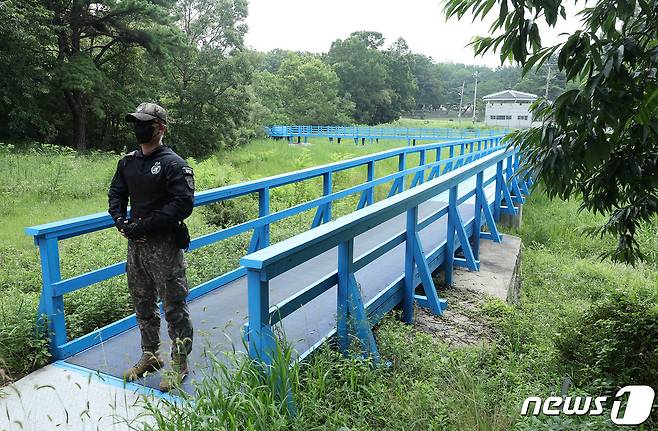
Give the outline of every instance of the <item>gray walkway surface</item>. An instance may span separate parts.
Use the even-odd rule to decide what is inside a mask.
[[[21,379],[12,385],[1,389],[4,394],[0,399],[0,430],[44,431],[57,430],[85,431],[90,430],[119,431],[141,429],[145,423],[153,423],[153,418],[145,413],[142,397],[139,392],[122,387],[110,385],[91,374],[86,375],[61,368],[55,365],[48,365]],[[160,402],[157,398],[151,398],[154,403]]]

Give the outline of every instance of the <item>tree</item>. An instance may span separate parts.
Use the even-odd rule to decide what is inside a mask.
[[[543,100],[536,104],[534,112],[541,126],[514,133],[510,140],[520,146],[526,157],[528,165],[544,183],[549,196],[565,199],[578,194],[582,197],[581,208],[608,215],[608,223],[590,230],[590,234],[611,234],[619,238],[615,249],[604,252],[601,256],[633,264],[644,256],[636,238],[643,223],[647,223],[658,213],[658,76],[658,3],[654,0],[631,0],[623,2],[599,2],[581,10],[582,28],[570,35],[565,42],[550,46],[542,45],[538,23],[540,19],[552,28],[567,15],[561,2],[542,0],[533,3],[517,2],[511,7],[506,0],[447,0],[445,15],[461,18],[470,11],[475,18],[485,18],[498,5],[492,28],[493,36],[475,38],[473,44],[476,54],[499,49],[501,60],[513,60],[521,64],[525,73],[557,55],[557,69],[565,74],[567,80],[577,84],[577,88],[566,90],[552,102]]]
[[[339,89],[339,78],[330,66],[313,56],[302,56],[290,54],[288,58],[282,62],[276,74],[265,71],[259,73],[255,81],[255,90],[262,104],[270,111],[264,120],[268,124],[342,124],[349,123],[354,105],[351,101],[343,99],[338,95]]]
[[[384,55],[378,48],[384,44],[382,34],[369,32],[356,32],[343,41],[339,39],[333,42],[327,56],[328,63],[335,69],[340,79],[340,85],[341,95],[351,99],[355,104],[354,120],[358,123],[365,124],[377,124],[395,119],[390,110],[393,99],[393,91],[388,84],[389,78]]]
[[[418,88],[418,92],[416,98],[416,108],[434,110],[439,108],[444,102],[444,90],[439,67],[429,58],[421,54],[414,54],[413,72]]]
[[[393,106],[398,118],[404,112],[411,111],[415,105],[415,99],[418,94],[418,84],[413,73],[414,63],[414,58],[410,51],[406,41],[402,38],[398,38],[384,53],[386,59],[390,85],[395,94],[395,99],[393,102]]]
[[[103,66],[111,60],[116,58],[126,47],[139,46],[156,52],[161,44],[170,36],[161,28],[171,22],[169,11],[175,0],[138,0],[128,1],[108,0],[92,2],[80,1],[50,0],[42,3],[52,16],[51,28],[57,41],[52,52],[55,57],[54,66],[51,72],[71,114],[73,134],[73,145],[80,150],[87,148],[87,117],[90,110],[98,100],[94,93],[103,90],[104,82]]]
[[[222,147],[231,147],[244,143],[252,134],[251,117],[252,97],[249,87],[251,83],[253,67],[251,58],[244,48],[244,37],[246,30],[247,0],[179,0],[173,10],[180,19],[176,23],[185,36],[184,41],[165,50],[161,59],[154,61],[153,67],[161,81],[159,93],[155,94],[169,110],[172,121],[170,139],[174,146],[184,154],[199,156]]]
[[[27,0],[21,1],[7,0],[0,5],[0,80],[0,131],[3,136],[20,136],[24,139],[40,139],[53,133],[55,126],[48,116],[49,104],[44,102],[48,99],[53,78],[43,70],[53,70],[54,58],[48,50],[55,42],[51,28],[51,14],[37,0]]]
[[[279,69],[284,61],[290,56],[294,54],[303,54],[301,53],[296,53],[292,51],[277,48],[270,51],[266,53],[259,53],[261,57],[259,64],[256,66],[258,71],[265,70],[271,73],[276,73]]]
[[[295,124],[295,121],[289,117],[285,110],[285,106],[287,102],[286,95],[288,92],[284,91],[285,83],[281,77],[277,74],[265,70],[260,72],[255,73],[253,83],[254,92],[258,101],[263,108],[264,112],[262,120],[263,124],[268,125],[276,125]]]
[[[414,97],[418,87],[412,72],[413,60],[404,40],[400,40],[385,51],[381,50],[385,41],[381,33],[374,32],[354,32],[347,39],[334,41],[325,59],[335,70],[340,79],[341,96],[351,99],[355,104],[354,120],[358,123],[373,124],[385,123],[399,118],[402,112],[414,108]]]
[[[354,104],[338,95],[339,82],[338,77],[331,67],[315,57],[292,55],[282,63],[276,76],[276,85],[278,98],[277,102],[279,109],[273,112],[274,118],[285,119],[286,124],[342,124],[349,123]]]

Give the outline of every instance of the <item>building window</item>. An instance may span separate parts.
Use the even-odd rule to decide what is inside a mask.
[[[519,115],[518,118],[518,120],[528,120],[528,116],[526,115]]]
[[[492,120],[511,120],[513,116],[509,115],[491,115],[490,118]]]

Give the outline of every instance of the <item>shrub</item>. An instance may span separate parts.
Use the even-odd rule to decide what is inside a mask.
[[[3,291],[3,295],[0,299],[0,369],[4,369],[12,379],[16,379],[29,372],[46,364],[50,358],[47,339],[36,332],[36,311],[38,300],[38,294],[25,294],[14,289]]]
[[[616,290],[610,293],[602,300],[596,303],[574,324],[563,332],[557,340],[557,345],[562,355],[574,368],[574,378],[577,383],[583,385],[591,385],[594,381],[605,386],[621,386],[633,384],[646,384],[656,386],[658,382],[658,307],[655,300],[639,293]]]
[[[217,226],[223,229],[251,220],[258,217],[258,201],[252,195],[220,201],[209,205],[203,210],[206,217],[206,221],[210,224]]]

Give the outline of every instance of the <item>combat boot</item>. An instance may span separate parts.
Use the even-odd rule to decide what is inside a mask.
[[[160,391],[165,392],[169,392],[177,386],[180,385],[185,378],[189,373],[187,361],[187,355],[181,354],[174,354],[171,363],[171,369],[163,371],[159,387]]]
[[[125,371],[123,376],[126,381],[133,381],[143,376],[147,372],[156,371],[164,366],[164,362],[160,358],[157,352],[156,353],[149,351],[144,351],[139,361],[132,367]]]

